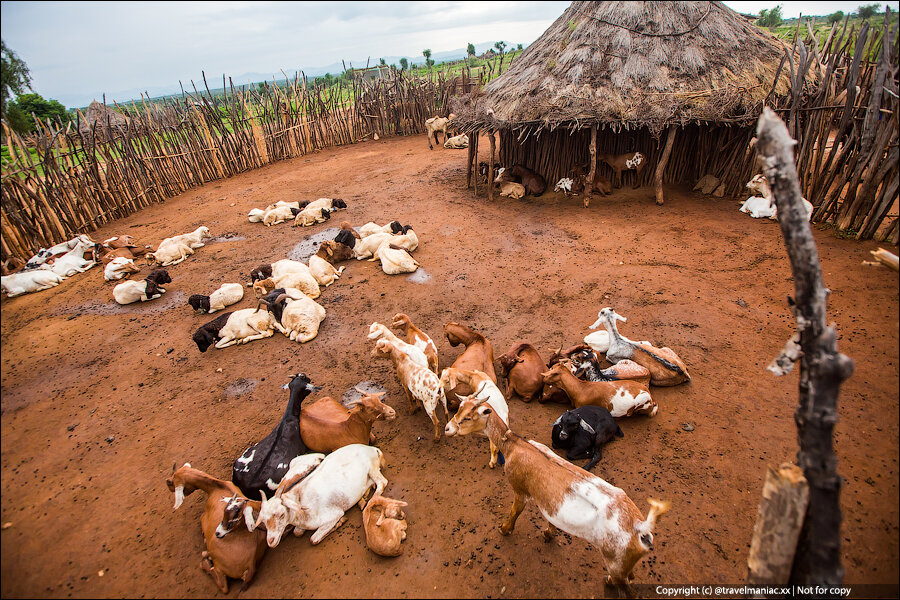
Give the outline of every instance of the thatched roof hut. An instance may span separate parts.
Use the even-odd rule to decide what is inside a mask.
[[[84,118],[80,123],[79,127],[82,134],[90,134],[91,130],[101,132],[100,138],[105,137],[105,133],[108,125],[114,130],[127,127],[130,119],[126,115],[112,107],[103,104],[95,100],[93,100],[83,114]]]
[[[479,91],[459,99],[452,108],[458,125],[466,131],[500,131],[503,163],[522,162],[544,174],[549,183],[568,173],[574,164],[587,163],[590,140],[599,133],[597,152],[612,153],[640,150],[657,159],[660,133],[668,128],[667,145],[674,136],[685,149],[698,147],[698,137],[707,140],[708,151],[700,162],[718,162],[683,170],[686,176],[666,179],[681,181],[726,167],[720,144],[729,144],[737,154],[735,134],[744,139],[773,89],[776,95],[789,93],[788,69],[782,65],[786,50],[778,39],[754,26],[736,12],[716,1],[649,2],[575,2],[500,76]]]

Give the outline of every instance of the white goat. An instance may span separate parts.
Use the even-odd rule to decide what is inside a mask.
[[[104,270],[104,280],[109,281],[118,280],[140,271],[140,268],[134,265],[134,260],[123,257],[117,257],[108,263]]]
[[[253,223],[258,222],[262,222],[266,212],[262,209],[255,208],[250,210],[248,214],[248,218],[249,222]]]
[[[381,261],[382,268],[385,273],[390,275],[414,272],[419,267],[419,263],[405,250],[397,247],[392,243],[385,243],[380,246],[376,252],[375,257]]]
[[[161,286],[166,283],[170,283],[171,279],[167,271],[163,269],[152,270],[146,278],[140,281],[126,281],[115,286],[113,290],[113,296],[117,303],[125,305],[139,301],[143,302],[159,298],[166,290]]]
[[[777,208],[772,190],[765,176],[761,174],[757,174],[751,180],[747,182],[746,186],[750,191],[762,195],[751,197],[743,203],[740,209],[741,211],[749,214],[754,218],[769,218],[777,221]],[[801,198],[803,204],[806,211],[807,220],[810,220],[814,207],[807,199]]]
[[[0,287],[7,293],[8,297],[13,297],[27,293],[44,290],[59,285],[63,279],[55,273],[46,264],[40,267],[29,271],[24,271],[5,276],[0,277]]]
[[[362,509],[365,505],[364,497],[373,484],[376,495],[380,495],[388,483],[380,470],[385,464],[382,451],[376,447],[359,444],[352,444],[340,448],[328,455],[314,471],[292,487],[293,480],[284,479],[272,499],[267,499],[263,491],[260,512],[255,527],[265,524],[268,547],[277,547],[288,524],[294,526],[294,535],[299,536],[307,530],[315,530],[310,539],[312,544],[317,544],[345,521],[345,512],[356,503]]]
[[[84,258],[84,253],[93,250],[96,245],[91,239],[86,236],[79,236],[75,245],[65,254],[54,261],[51,268],[53,272],[63,278],[68,277],[87,270],[93,267],[96,263],[93,259],[89,260]]]
[[[304,296],[297,299],[291,299],[285,294],[281,294],[274,302],[270,308],[274,313],[274,327],[290,339],[299,343],[305,343],[317,337],[319,327],[326,315],[325,309],[320,305],[308,297]]]
[[[385,225],[381,226],[374,222],[369,222],[358,228],[358,231],[360,238],[365,238],[376,233],[399,233],[402,231],[402,227],[398,221],[393,221]]]
[[[450,138],[445,141],[444,147],[450,149],[461,149],[468,148],[469,144],[468,136],[464,134],[461,134]]]
[[[317,254],[309,256],[309,265],[310,273],[320,286],[326,287],[339,278],[345,267],[337,268],[332,264]]]
[[[386,232],[380,232],[369,235],[361,240],[357,241],[353,249],[356,256],[357,260],[361,260],[373,257],[376,252],[381,245],[394,237],[392,233]]]
[[[213,313],[223,309],[242,300],[244,295],[243,289],[243,285],[239,283],[225,283],[208,296],[197,294],[190,296],[188,303],[194,310],[198,310],[202,313]]]
[[[444,133],[445,141],[449,138],[448,130],[455,116],[452,112],[448,117],[434,117],[430,118],[425,121],[425,127],[430,149],[434,149],[432,142],[432,137],[434,138],[434,142],[439,143],[438,132]]]
[[[194,253],[193,249],[188,243],[171,239],[167,239],[160,243],[156,251],[151,253],[146,254],[149,260],[155,261],[162,266],[169,266],[178,264]]]
[[[292,226],[301,226],[305,227],[320,223],[330,219],[330,214],[337,209],[330,208],[314,207],[308,206],[295,214],[294,218],[294,222]]]
[[[163,240],[160,245],[168,241],[172,241],[187,244],[190,248],[194,249],[202,247],[205,245],[202,240],[207,237],[209,237],[209,230],[206,226],[201,226],[192,232],[171,237]]]
[[[383,338],[389,341],[401,351],[409,357],[414,363],[426,368],[429,368],[428,360],[423,350],[400,339],[384,325],[374,321],[370,326],[367,338],[376,341]]]
[[[274,334],[275,320],[271,313],[266,310],[248,308],[236,311],[231,314],[225,324],[219,331],[219,340],[215,345],[217,350],[238,344],[244,344],[259,339],[269,337]]]
[[[609,347],[606,354],[607,359],[613,364],[626,359],[633,361],[650,371],[651,384],[659,386],[674,386],[691,380],[685,364],[674,351],[667,347],[658,348],[647,343],[633,341],[621,335],[617,329],[616,320],[628,321],[611,308],[607,307],[599,311],[597,321],[589,328],[594,329],[604,324],[609,336]]]

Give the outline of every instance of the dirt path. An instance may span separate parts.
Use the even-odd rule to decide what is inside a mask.
[[[691,369],[692,384],[652,390],[661,407],[657,417],[621,420],[626,437],[607,446],[595,473],[624,489],[643,511],[648,496],[671,500],[674,508],[659,524],[654,552],[636,568],[637,583],[742,582],[748,548],[766,466],[794,459],[797,375],[776,378],[764,370],[794,329],[785,299],[794,289],[778,225],[740,214],[735,203],[672,190],[664,208],[655,207],[647,190],[622,191],[583,210],[578,201],[550,194],[536,200],[496,201],[491,205],[464,189],[464,151],[428,150],[424,136],[358,144],[284,162],[194,190],[95,232],[95,240],[126,232],[149,244],[205,224],[218,239],[170,270],[173,280],[162,300],[119,308],[97,268],[48,291],[2,301],[2,519],[13,524],[2,532],[2,595],[6,597],[205,597],[218,592],[200,568],[202,492],[174,512],[164,479],[183,462],[228,479],[233,459],[274,427],[288,398],[281,385],[300,370],[336,398],[363,380],[384,386],[399,418],[374,428],[387,460],[388,494],[408,501],[409,536],[401,558],[380,559],[365,548],[359,509],[349,511],[348,523],[317,546],[290,536],[268,553],[246,596],[590,597],[602,594],[601,556],[580,540],[561,535],[551,544],[541,542],[539,512],[530,504],[510,537],[497,532],[513,498],[501,472],[487,469],[488,449],[484,438],[429,439],[430,422],[422,412],[409,416],[390,363],[369,358],[368,325],[404,311],[437,342],[443,367],[459,356],[440,333],[450,319],[470,325],[493,341],[498,356],[519,340],[532,341],[546,357],[548,348],[579,342],[604,305],[628,317],[623,334],[674,348]],[[845,581],[895,583],[898,575],[898,276],[887,269],[860,265],[876,244],[841,240],[828,231],[815,231],[830,296],[828,317],[839,325],[841,350],[856,361],[856,374],[843,386],[836,443],[843,486]],[[343,218],[356,225],[397,219],[414,225],[422,243],[415,255],[423,267],[415,278],[384,275],[376,263],[355,260],[319,300],[328,312],[316,340],[300,346],[282,336],[200,354],[189,336],[210,317],[192,314],[185,300],[192,293],[208,293],[226,281],[246,281],[250,268],[285,257],[308,236],[337,225]],[[335,221],[306,229],[247,223],[246,212],[272,201],[343,197],[350,207]],[[550,428],[563,406],[515,403],[510,407],[513,429],[549,445]],[[252,307],[251,293],[236,308]]]

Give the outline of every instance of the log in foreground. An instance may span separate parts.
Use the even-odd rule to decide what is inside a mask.
[[[839,503],[841,480],[836,468],[837,462],[833,447],[833,431],[837,418],[837,400],[841,383],[853,374],[854,361],[837,351],[836,331],[826,324],[826,302],[828,291],[824,285],[816,245],[801,202],[802,197],[793,154],[795,142],[789,135],[784,124],[771,109],[765,108],[759,120],[757,132],[759,152],[763,158],[764,173],[772,187],[795,283],[795,300],[788,299],[797,322],[800,349],[799,402],[795,415],[798,431],[799,450],[797,460],[809,484],[809,502],[790,578],[791,583],[801,585],[840,585],[843,579],[840,528],[842,518]]]

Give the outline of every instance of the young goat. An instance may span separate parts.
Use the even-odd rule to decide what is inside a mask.
[[[385,274],[392,275],[415,272],[418,268],[420,264],[404,249],[391,243],[384,243],[375,251],[375,258],[380,259],[382,269]]]
[[[501,369],[500,376],[506,379],[506,397],[511,401],[515,395],[527,403],[536,398],[540,398],[544,385],[541,373],[545,369],[545,364],[534,346],[526,342],[520,342],[512,347],[506,354],[499,356],[498,361]]]
[[[404,352],[388,339],[378,339],[372,353],[372,357],[385,359],[390,358],[395,367],[398,379],[410,403],[410,414],[414,414],[421,404],[434,425],[434,443],[440,439],[440,427],[436,412],[438,403],[442,404],[448,419],[449,415],[446,396],[437,375],[426,367],[416,363]]]
[[[64,280],[60,276],[53,272],[46,264],[42,266],[31,270],[14,273],[0,277],[0,285],[10,298],[27,293],[44,290],[58,285]]]
[[[174,509],[178,509],[186,496],[199,489],[207,493],[205,508],[200,521],[207,549],[202,554],[201,568],[211,577],[223,594],[228,594],[228,577],[243,580],[242,590],[246,590],[254,576],[258,565],[266,550],[266,536],[260,531],[253,531],[237,528],[228,535],[218,535],[224,521],[226,507],[244,496],[234,484],[217,479],[186,464],[175,472],[166,481],[167,486],[175,495]],[[247,503],[242,512],[249,528],[252,524],[252,503]]]
[[[584,406],[567,411],[554,422],[551,433],[552,444],[554,448],[568,449],[566,457],[569,461],[590,458],[589,462],[583,467],[587,472],[600,460],[602,445],[624,434],[607,409],[597,406]]]
[[[441,377],[441,386],[454,388],[460,383],[464,383],[475,391],[470,396],[458,396],[459,401],[469,400],[479,402],[485,401],[505,423],[509,424],[509,409],[506,401],[496,384],[485,374],[480,371],[463,371],[451,367],[443,370]],[[453,417],[445,427],[445,435],[450,436],[455,435],[459,428],[459,422]],[[493,469],[498,461],[498,448],[491,440],[490,445],[490,458],[488,466]]]
[[[392,328],[398,329],[405,338],[407,343],[411,344],[422,351],[426,355],[428,368],[438,374],[439,366],[438,356],[436,346],[432,339],[420,329],[414,325],[409,317],[403,313],[396,313],[392,319]]]
[[[617,181],[616,188],[622,188],[622,171],[632,170],[636,170],[635,180],[633,189],[637,189],[640,185],[640,175],[647,162],[645,155],[639,152],[630,152],[616,155],[610,154],[598,154],[596,159],[609,165],[615,173]]]
[[[638,343],[626,338],[619,333],[616,326],[615,320],[627,321],[627,319],[616,313],[614,309],[607,307],[599,311],[597,321],[591,326],[592,330],[603,324],[609,334],[610,345],[606,355],[608,360],[613,364],[626,359],[632,360],[650,371],[650,383],[659,386],[671,386],[690,381],[690,376],[683,361],[668,347],[658,348],[646,343]]]
[[[386,339],[396,346],[399,350],[407,354],[413,362],[420,366],[425,367],[430,369],[429,359],[425,352],[419,345],[409,343],[400,339],[384,325],[374,321],[370,326],[367,339],[375,341],[382,339]]]
[[[633,381],[599,382],[587,382],[579,379],[570,371],[570,365],[563,361],[553,366],[548,372],[542,373],[545,381],[562,389],[569,397],[574,407],[589,405],[601,406],[607,409],[615,417],[631,416],[635,414],[647,414],[653,417],[659,408],[645,386]]]
[[[448,131],[452,121],[455,117],[455,114],[450,113],[448,117],[434,117],[430,118],[425,121],[425,127],[430,149],[434,149],[432,142],[432,136],[434,139],[434,143],[440,144],[438,133],[442,132],[444,135],[445,141],[450,138]]]
[[[358,235],[360,239],[365,238],[376,233],[385,233],[398,234],[402,233],[403,228],[399,221],[394,220],[380,227],[376,222],[369,222],[358,228]]]
[[[542,444],[517,436],[484,400],[466,400],[461,405],[454,419],[459,428],[447,435],[484,434],[506,456],[504,471],[515,495],[509,517],[499,529],[503,535],[511,534],[528,498],[532,499],[548,523],[543,535],[549,540],[556,528],[586,540],[599,549],[608,572],[607,580],[614,584],[627,584],[635,565],[653,546],[653,530],[659,516],[669,510],[670,503],[648,499],[651,508],[646,520],[624,491],[563,460]]]
[[[345,267],[335,268],[332,261],[334,260],[335,252],[334,246],[341,246],[350,250],[346,246],[340,245],[334,242],[330,242],[326,240],[321,243],[319,248],[316,253],[309,257],[309,265],[310,273],[320,286],[328,286],[339,278]]]
[[[113,295],[116,302],[123,305],[133,303],[139,301],[143,302],[159,298],[166,290],[160,286],[172,281],[168,273],[165,269],[154,269],[143,281],[127,281],[116,285],[113,291]]]
[[[465,351],[452,363],[452,367],[462,371],[480,371],[486,374],[496,383],[496,376],[493,365],[494,359],[493,346],[485,337],[470,328],[455,322],[448,322],[443,329],[444,333],[451,346],[455,347],[462,343],[466,346]],[[444,390],[452,404],[457,396],[471,395],[474,390],[464,383],[460,383],[450,389]]]
[[[259,339],[270,337],[274,334],[275,321],[273,316],[267,311],[258,306],[256,309],[249,308],[227,313],[228,317],[219,328],[217,334],[212,331],[225,315],[201,327],[194,335],[194,339],[202,353],[218,337],[219,341],[214,344],[217,349],[221,349],[238,344],[243,344]]]
[[[521,165],[516,164],[509,168],[501,169],[495,178],[494,183],[499,184],[506,182],[512,182],[521,183],[524,187],[528,195],[539,196],[543,194],[547,187],[545,179],[538,173]]]
[[[190,295],[188,303],[194,310],[198,310],[202,313],[213,313],[223,309],[242,300],[244,294],[242,285],[238,283],[225,283],[208,296],[198,294]]]
[[[366,537],[367,547],[376,554],[381,556],[392,557],[400,555],[402,551],[401,543],[406,537],[407,524],[402,508],[407,506],[408,503],[378,495],[373,495],[363,510],[363,521]]]
[[[127,278],[131,274],[138,273],[141,269],[134,265],[133,259],[121,257],[116,257],[108,263],[104,269],[104,280],[111,281]]]

